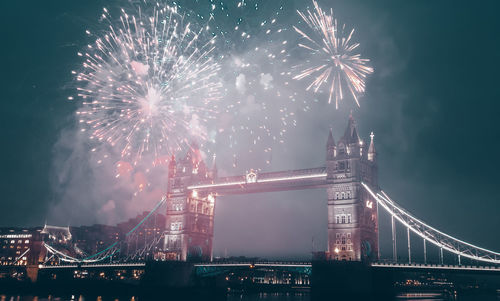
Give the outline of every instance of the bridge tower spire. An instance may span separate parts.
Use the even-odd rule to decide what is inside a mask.
[[[326,167],[327,171],[328,217],[328,258],[335,260],[376,260],[378,256],[378,236],[377,203],[362,187],[361,182],[364,182],[373,187],[377,187],[377,172],[375,160],[369,160],[369,154],[363,141],[358,134],[356,123],[351,112],[344,134],[335,146],[332,145],[333,137],[328,136]],[[373,145],[372,150],[374,154],[374,149]]]
[[[214,154],[213,157],[213,161],[211,170],[212,174],[213,179],[214,178],[217,178],[218,168],[217,170],[216,158],[216,154]]]
[[[186,153],[185,157],[177,162],[173,155],[169,164],[169,168],[167,198],[166,226],[163,251],[166,260],[176,260],[180,261],[197,260],[212,260],[212,247],[214,218],[215,194],[188,189],[189,186],[200,181],[206,181],[214,178],[216,169],[212,169],[208,170],[202,158],[201,152],[197,144],[193,143]]]
[[[375,133],[371,132],[370,137],[371,140],[370,145],[369,147],[367,156],[369,161],[373,161],[372,162],[376,160],[376,152],[374,142],[374,134]]]
[[[332,129],[330,129],[329,133],[326,147],[327,149],[327,159],[326,157],[327,162],[330,161],[334,160],[334,159],[336,155],[336,145],[333,136]]]

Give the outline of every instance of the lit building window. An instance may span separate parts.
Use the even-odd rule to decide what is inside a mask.
[[[349,224],[353,221],[352,220],[351,214],[348,214],[347,217],[347,221]]]
[[[346,216],[344,215],[343,214],[341,220],[342,218],[342,224],[345,224],[346,222]]]
[[[171,231],[177,231],[182,229],[182,223],[180,222],[174,222],[172,223],[171,224]]]
[[[339,224],[340,222],[340,216],[338,215],[336,215],[336,223]]]

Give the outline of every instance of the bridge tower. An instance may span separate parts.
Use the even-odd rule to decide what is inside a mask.
[[[201,181],[210,181],[216,177],[216,170],[215,163],[212,169],[207,168],[202,158],[199,148],[196,144],[192,144],[191,148],[187,152],[185,158],[177,162],[173,156],[169,164],[167,196],[166,228],[164,238],[164,251],[166,260],[176,260],[180,261],[201,260],[206,261],[212,259],[212,247],[214,223],[215,194],[207,192],[199,192],[195,190],[188,190],[188,186]]]
[[[355,121],[351,113],[344,135],[336,144],[331,130],[327,142],[326,167],[327,171],[328,219],[328,247],[327,258],[334,260],[340,260],[369,261],[378,259],[378,237],[377,202],[361,187],[361,181],[374,188],[378,187],[376,153],[373,140],[374,134],[370,135],[371,140],[368,149],[363,141],[358,135]]]

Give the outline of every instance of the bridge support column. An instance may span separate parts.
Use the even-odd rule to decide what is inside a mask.
[[[427,255],[426,244],[426,240],[424,237],[423,241],[423,245],[424,259],[424,264],[427,264]]]
[[[441,247],[440,250],[440,261],[442,266],[444,263],[443,253],[443,249]]]
[[[396,232],[396,227],[395,223],[394,216],[391,215],[392,236],[393,257],[393,261],[396,262],[397,262],[397,249]]]
[[[408,248],[408,261],[411,265],[411,249],[410,234],[410,230],[411,229],[407,228],[407,232]]]
[[[460,267],[461,263],[461,256],[462,255],[458,254],[458,264]]]
[[[377,269],[364,264],[360,262],[350,261],[312,261],[311,289],[311,294],[310,299],[313,301],[321,301],[327,299],[327,295],[330,299],[341,300],[392,300],[395,295],[393,284],[395,280],[393,269]]]
[[[38,265],[28,265],[26,268],[28,278],[30,279],[32,283],[36,283],[38,278],[38,273],[39,269]]]

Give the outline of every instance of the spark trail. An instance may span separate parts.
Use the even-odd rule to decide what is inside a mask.
[[[304,64],[299,66],[300,70],[293,78],[299,80],[310,78],[311,81],[306,90],[313,89],[316,94],[323,85],[328,88],[329,97],[328,104],[334,99],[337,109],[340,102],[345,96],[344,90],[347,90],[352,96],[359,107],[359,96],[363,94],[365,90],[365,80],[367,75],[373,73],[373,68],[367,65],[369,59],[362,58],[360,54],[355,53],[360,44],[353,42],[354,29],[347,31],[345,24],[340,26],[338,22],[333,16],[333,9],[329,14],[321,9],[316,1],[313,0],[314,10],[307,10],[305,13],[297,11],[299,15],[308,27],[304,29],[292,26],[302,39],[304,43],[299,43],[299,47],[308,51],[311,56]]]
[[[185,16],[178,11],[178,7],[156,3],[145,8],[138,7],[130,13],[122,9],[117,23],[105,8],[101,19],[108,24],[107,29],[97,37],[94,43],[87,46],[87,52],[77,54],[84,58],[82,72],[73,72],[80,83],[77,96],[83,100],[82,108],[77,111],[79,122],[83,124],[82,131],[89,132],[89,138],[97,144],[97,148],[105,146],[125,160],[137,165],[147,158],[152,163],[161,156],[169,156],[189,147],[191,140],[209,143],[215,138],[210,136],[209,121],[216,118],[220,97],[221,83],[218,78],[220,65],[214,53],[216,37],[208,32],[208,26],[201,26],[187,20]],[[87,31],[90,36],[94,35]]]

